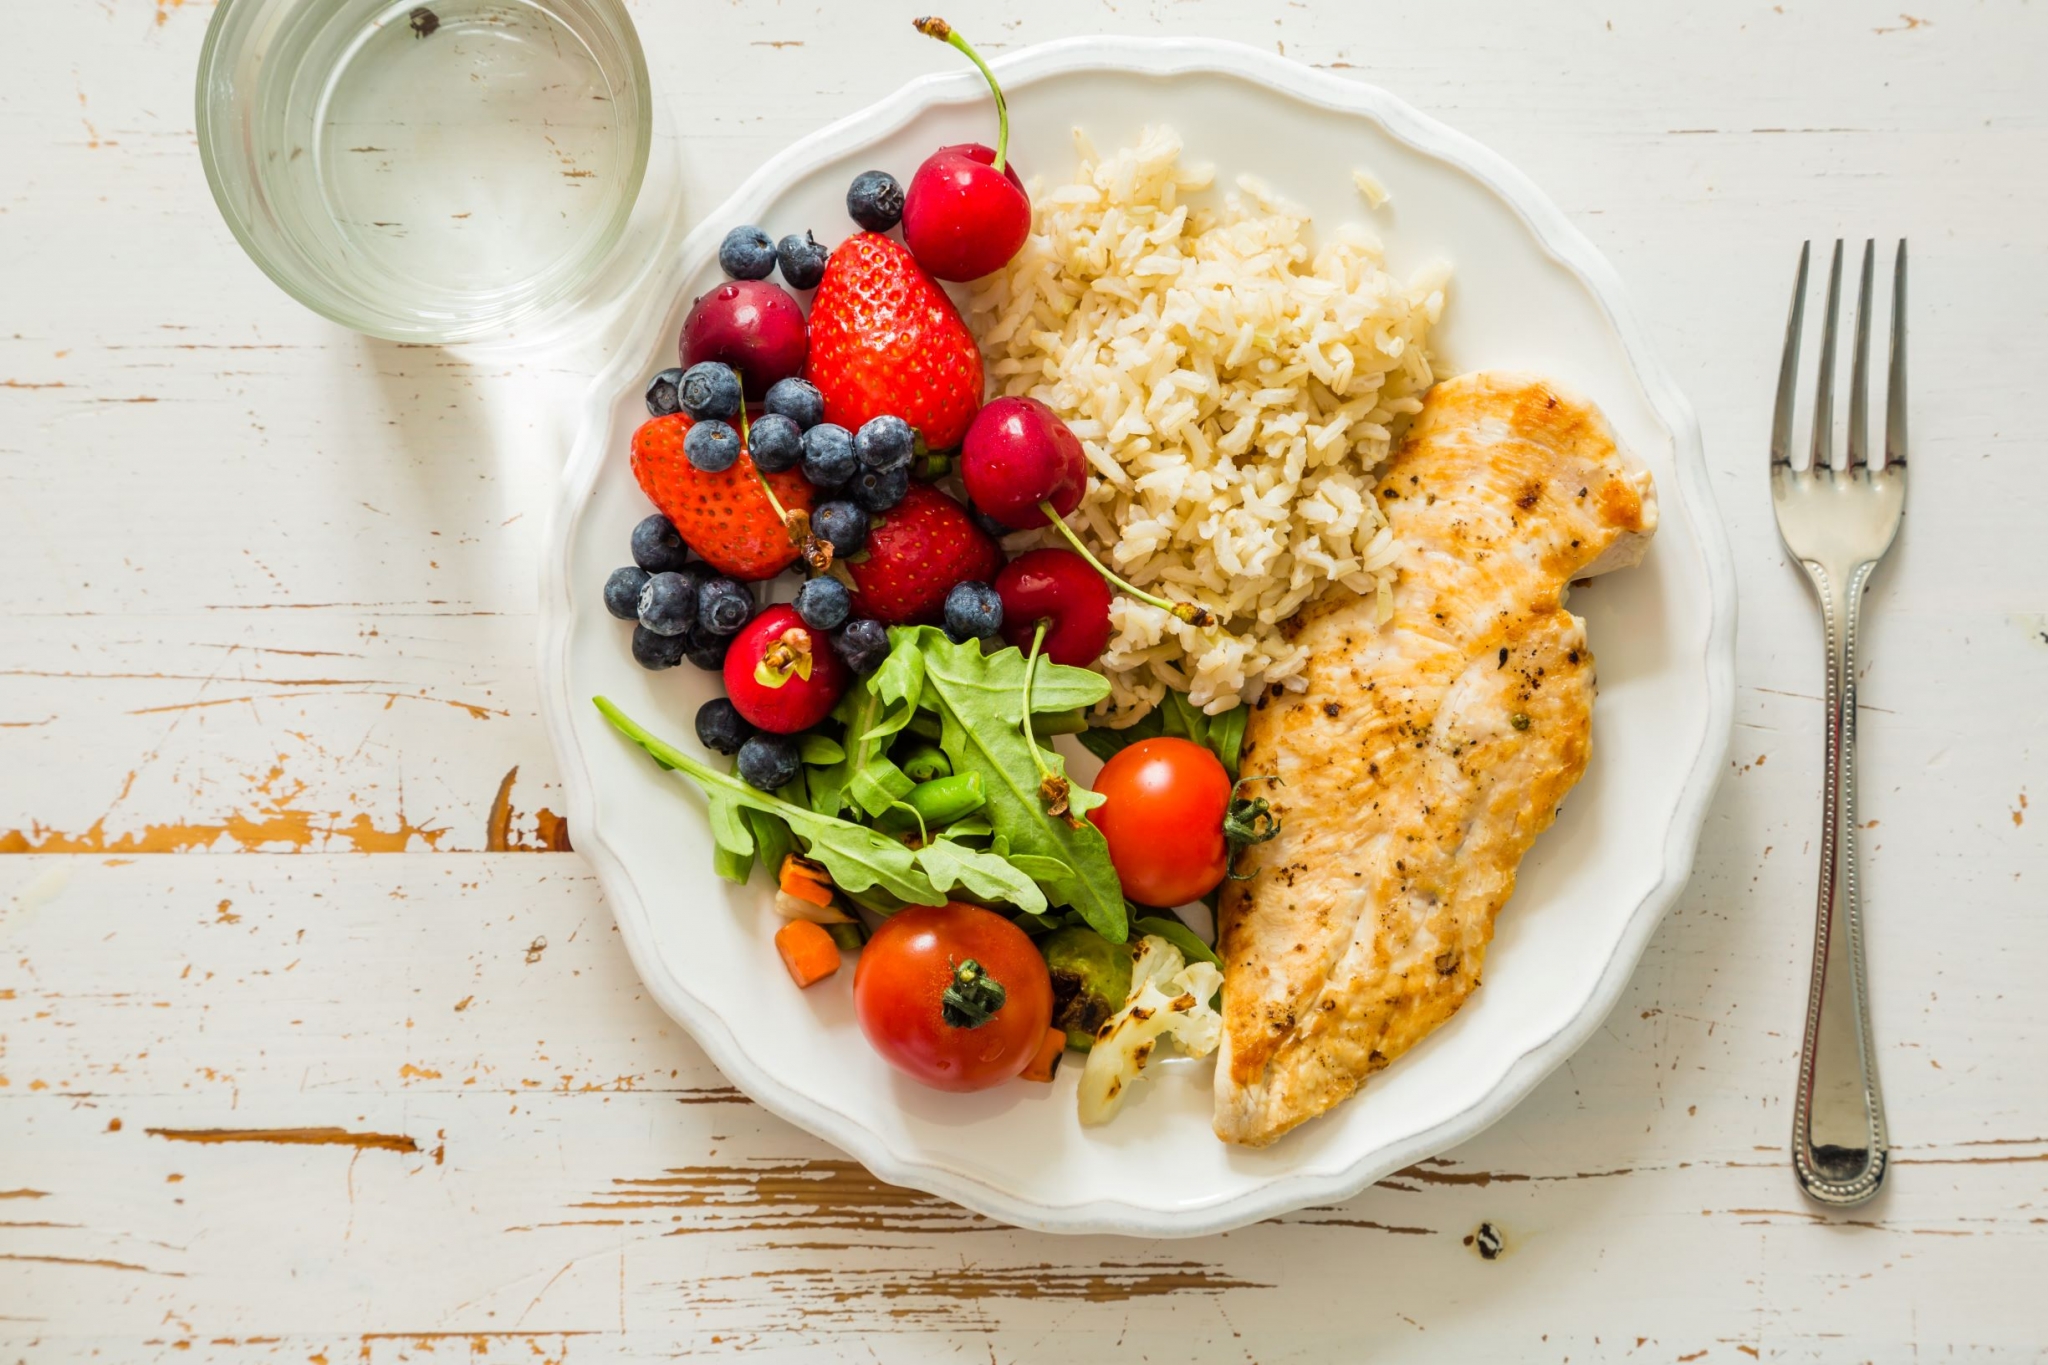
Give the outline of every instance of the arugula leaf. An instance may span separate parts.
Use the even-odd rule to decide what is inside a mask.
[[[1105,762],[1123,749],[1142,740],[1164,736],[1184,737],[1213,750],[1234,782],[1239,775],[1242,741],[1250,710],[1243,704],[1213,717],[1191,704],[1183,693],[1169,690],[1160,705],[1126,728],[1094,727],[1078,736],[1081,744]]]
[[[1182,692],[1168,690],[1160,708],[1165,734],[1186,738],[1197,744],[1208,745],[1209,717],[1192,704]]]
[[[1240,775],[1241,748],[1250,708],[1242,704],[1211,719],[1209,739],[1210,746],[1217,754],[1234,783]]]
[[[1164,939],[1178,949],[1189,962],[1202,961],[1221,967],[1221,961],[1214,950],[1177,917],[1170,915],[1149,915],[1136,918],[1132,926],[1134,933],[1141,935],[1154,935]]]
[[[682,772],[704,791],[710,803],[712,829],[722,857],[717,863],[722,876],[744,856],[750,860],[756,845],[754,830],[741,820],[741,809],[778,817],[793,835],[804,840],[809,856],[824,864],[836,885],[852,893],[879,887],[911,903],[944,904],[945,896],[935,889],[906,846],[873,830],[757,790],[733,776],[717,772],[656,737],[621,712],[607,697],[593,698],[596,707],[614,727],[645,750],[662,766]]]
[[[908,720],[914,701],[892,709],[887,700],[866,688],[854,687],[844,695],[832,714],[846,726],[841,759],[811,772],[811,809],[819,814],[834,815],[851,803],[873,817],[903,798],[914,784],[885,753],[889,742]]]
[[[984,655],[977,640],[958,646],[933,626],[892,630],[892,658],[913,648],[922,654],[922,703],[940,714],[941,744],[957,773],[980,772],[988,793],[987,815],[997,836],[1007,842],[995,852],[1059,861],[1061,872],[1043,883],[1052,900],[1073,906],[1103,937],[1119,943],[1126,937],[1126,919],[1120,887],[1101,833],[1081,815],[1101,798],[1076,785],[1069,796],[1075,822],[1048,815],[1040,798],[1038,772],[1020,728],[1025,657],[1015,646]],[[1099,673],[1044,662],[1033,677],[1033,711],[1063,711],[1092,704],[1107,695],[1108,683]],[[1064,760],[1056,753],[1041,751],[1050,771],[1064,773]]]
[[[1163,708],[1155,708],[1129,726],[1120,728],[1092,727],[1078,736],[1080,742],[1094,754],[1105,762],[1126,747],[1141,740],[1158,737],[1165,734]]]
[[[786,823],[778,817],[759,810],[746,810],[745,818],[754,835],[757,860],[772,880],[778,876],[784,859],[795,850],[794,836]]]
[[[713,863],[714,871],[724,879],[740,884],[748,881],[756,861],[773,877],[777,873],[783,858],[794,849],[793,837],[787,825],[780,818],[762,811],[742,806],[724,795],[708,794],[715,845]]]
[[[1063,919],[1049,914],[1040,913],[1036,914],[1020,913],[1016,918],[1017,925],[1029,935],[1034,936],[1049,933],[1063,926]]]
[[[745,823],[740,804],[719,790],[707,789],[709,822],[716,844],[721,848],[729,850],[736,856],[750,858],[755,850],[751,828]],[[737,880],[745,880],[743,873]]]
[[[980,851],[943,837],[917,850],[917,863],[928,874],[934,887],[943,891],[959,885],[980,900],[1007,902],[1028,913],[1037,914],[1048,908],[1048,902],[1033,877],[1012,862],[992,853]]]
[[[827,736],[816,734],[806,734],[799,737],[799,752],[802,763],[814,766],[826,766],[837,763],[845,758],[845,751],[840,744]]]

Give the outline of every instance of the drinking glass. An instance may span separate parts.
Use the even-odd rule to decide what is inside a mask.
[[[394,340],[443,343],[509,339],[544,332],[578,310],[615,264],[648,167],[654,120],[647,67],[634,29],[619,0],[220,0],[201,56],[197,95],[199,145],[210,187],[232,231],[259,266],[295,299],[351,329]]]

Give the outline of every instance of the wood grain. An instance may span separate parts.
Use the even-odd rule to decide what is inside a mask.
[[[947,12],[988,50],[1094,30],[1229,36],[1388,86],[1521,164],[1614,260],[1700,415],[1742,582],[1737,739],[1689,887],[1603,1031],[1500,1126],[1347,1202],[1189,1244],[1023,1234],[873,1176],[744,1100],[645,997],[572,843],[532,684],[534,559],[574,403],[596,355],[464,356],[354,338],[299,310],[238,253],[197,169],[189,85],[210,6],[166,0],[23,8],[0,71],[0,853],[0,977],[0,1355],[17,1360],[538,1361],[741,1355],[812,1360],[1750,1360],[2041,1359],[2048,1250],[2048,1082],[2043,1076],[2041,758],[2048,741],[2048,448],[2029,402],[2048,363],[2047,10],[1943,0],[1902,16],[1847,4],[1342,6],[1322,0],[1059,0]],[[1877,1038],[1900,1151],[1892,1190],[1850,1218],[1802,1205],[1784,1163],[1818,824],[1820,658],[1812,607],[1778,545],[1760,478],[1774,351],[1797,241],[1838,235],[1913,238],[1916,478],[1906,530],[1869,603],[1862,750]],[[687,202],[703,213],[780,146],[954,57],[863,8],[631,4],[682,137]]]

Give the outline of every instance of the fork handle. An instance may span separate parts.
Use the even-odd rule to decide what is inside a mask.
[[[1826,780],[1812,971],[1792,1134],[1793,1168],[1806,1195],[1819,1203],[1844,1207],[1860,1204],[1875,1195],[1886,1174],[1889,1144],[1871,1036],[1857,872],[1855,741],[1857,712],[1856,651],[1862,592],[1875,562],[1840,569],[1807,560],[1803,564],[1819,596],[1826,638]]]

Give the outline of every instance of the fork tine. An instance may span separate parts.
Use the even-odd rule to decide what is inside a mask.
[[[1900,238],[1896,253],[1892,305],[1885,447],[1885,465],[1903,467],[1907,460],[1907,376],[1905,336],[1905,313],[1907,270],[1907,242]]]
[[[1802,244],[1786,331],[1770,443],[1772,466],[1789,466],[1800,342],[1803,325],[1803,306],[1806,293],[1811,241]]]
[[[1868,436],[1867,429],[1869,364],[1874,258],[1874,241],[1867,238],[1862,259],[1853,353],[1847,436],[1847,467],[1852,471],[1866,464],[1868,456]]]
[[[1837,239],[1834,245],[1826,301],[1826,310],[1821,345],[1812,431],[1810,470],[1816,474],[1833,467],[1834,375],[1843,248],[1842,239]]]

